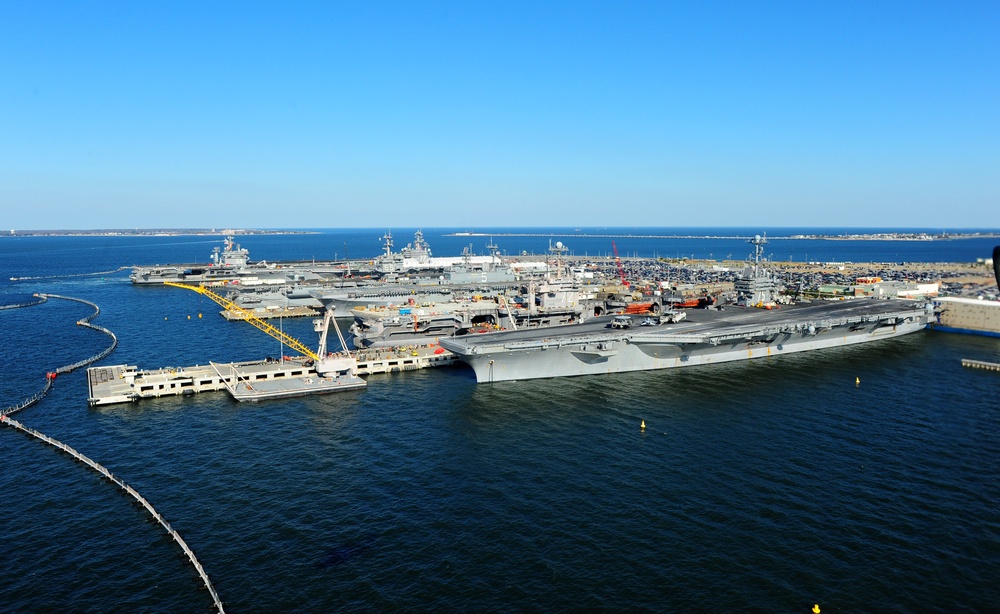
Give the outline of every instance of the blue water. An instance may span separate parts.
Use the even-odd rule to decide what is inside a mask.
[[[993,611],[1000,593],[1000,375],[961,368],[961,357],[1000,361],[1000,339],[924,332],[879,344],[741,363],[612,376],[476,385],[470,370],[456,368],[371,377],[364,392],[246,405],[215,393],[97,409],[87,408],[85,372],[61,375],[47,398],[17,418],[101,462],[147,497],[195,549],[230,612],[333,611],[719,611],[806,612],[817,601],[824,611]],[[0,611],[207,611],[211,601],[175,544],[116,488],[67,456],[8,428],[0,428],[0,511],[4,533],[0,546]],[[16,303],[39,291],[86,298],[103,307],[94,323],[115,331],[122,343],[104,363],[154,367],[262,357],[280,351],[275,342],[244,323],[225,322],[212,302],[177,289],[132,287],[126,274],[13,282],[7,278],[110,270],[126,264],[205,261],[218,240],[210,237],[0,238],[0,304]],[[40,389],[46,371],[96,353],[106,346],[107,337],[73,324],[91,312],[85,305],[54,300],[38,306],[2,312],[2,406],[12,404]],[[837,242],[808,241],[809,260],[966,261],[988,256],[995,239],[925,243]],[[351,258],[376,255],[382,230],[240,239],[254,259],[331,258],[347,243]],[[436,255],[452,255],[469,242],[480,252],[486,240],[424,229]],[[668,240],[615,239],[620,252],[667,252]],[[508,237],[495,240],[504,250],[543,252],[548,238]],[[551,231],[577,254],[606,252],[605,240],[575,238]],[[690,240],[691,249],[747,254],[744,242]],[[312,343],[309,321],[284,321],[285,330]],[[394,230],[397,246],[413,239],[406,229]]]

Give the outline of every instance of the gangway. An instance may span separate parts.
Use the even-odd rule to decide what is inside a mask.
[[[164,285],[190,290],[203,295],[233,313],[239,314],[243,320],[314,361],[316,371],[321,374],[357,374],[357,361],[347,348],[346,342],[334,318],[334,309],[332,305],[326,308],[323,319],[315,321],[315,329],[320,335],[318,351],[314,351],[304,344],[258,317],[251,311],[240,306],[203,286],[176,282],[165,281]],[[332,323],[342,347],[343,353],[334,354],[327,351],[327,333]]]

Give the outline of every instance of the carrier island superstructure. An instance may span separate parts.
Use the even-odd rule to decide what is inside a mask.
[[[857,299],[781,305],[774,302],[775,281],[760,263],[761,247],[767,240],[755,237],[756,257],[737,284],[740,299],[734,304],[690,311],[685,319],[671,322],[626,316],[594,318],[582,323],[537,330],[513,331],[440,340],[440,345],[472,367],[479,383],[542,378],[604,374],[710,364],[845,346],[882,340],[921,331],[933,317],[933,308],[922,301],[871,299]]]

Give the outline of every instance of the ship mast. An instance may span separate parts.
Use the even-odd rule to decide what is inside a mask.
[[[387,231],[387,232],[382,238],[385,242],[384,246],[386,253],[386,259],[391,258],[391,248],[393,247],[391,231]]]
[[[748,240],[748,243],[755,246],[753,271],[755,278],[757,275],[760,267],[760,263],[762,259],[764,248],[763,246],[768,243],[765,232],[764,236],[757,235],[752,239]]]

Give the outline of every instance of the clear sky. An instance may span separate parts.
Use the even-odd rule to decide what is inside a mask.
[[[271,227],[702,226],[1000,227],[1000,1],[731,2],[466,2],[1,2],[0,11],[0,228]]]

